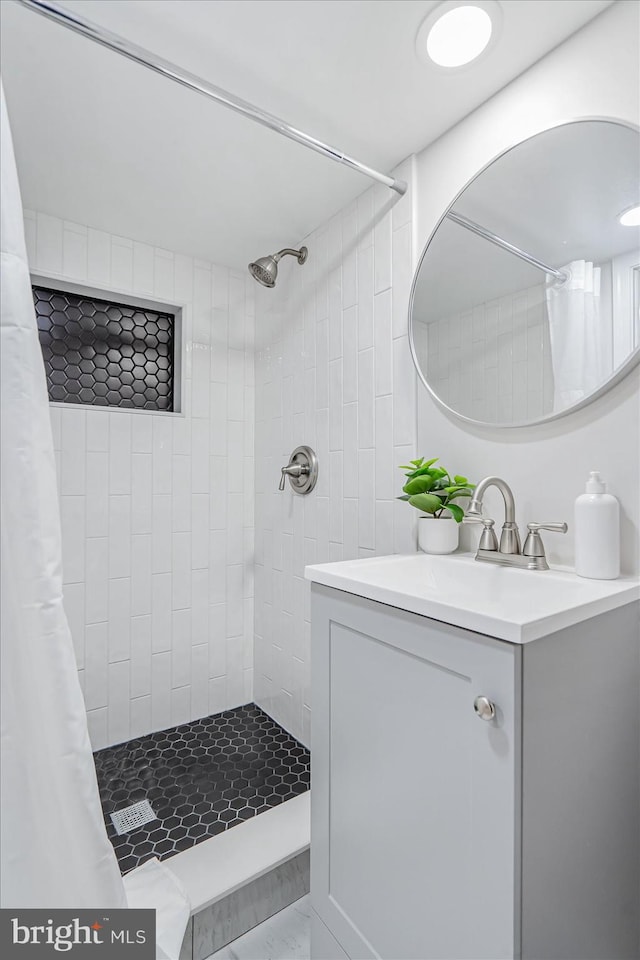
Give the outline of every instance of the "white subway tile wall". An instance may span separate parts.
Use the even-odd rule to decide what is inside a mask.
[[[503,423],[520,422],[545,416],[552,412],[554,389],[548,316],[546,306],[544,282],[497,299],[476,305],[472,310],[438,319],[428,324],[416,324],[415,339],[418,355],[428,357],[427,373],[429,382],[439,398],[458,412],[477,420]]]
[[[395,204],[386,189],[374,187],[304,241],[310,250],[307,263],[301,268],[292,260],[284,260],[275,290],[256,289],[256,532],[254,682],[256,703],[308,746],[311,722],[309,588],[302,575],[306,564],[416,550],[413,511],[397,499],[401,476],[395,467],[416,455],[416,379],[408,345],[407,314],[412,272],[412,188]],[[305,497],[278,491],[280,471],[293,449],[303,443],[315,448],[319,458],[319,479],[314,491]],[[412,162],[407,160],[397,174],[412,183]]]
[[[183,411],[179,414],[157,414],[119,409],[50,406],[58,469],[62,524],[64,595],[82,681],[94,749],[252,701],[254,432],[254,282],[243,274],[33,211],[24,211],[30,266],[36,274],[85,284],[91,288],[167,301],[183,308]]]

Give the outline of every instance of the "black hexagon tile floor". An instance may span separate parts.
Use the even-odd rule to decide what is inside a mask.
[[[153,856],[163,859],[235,826],[310,789],[310,752],[253,703],[245,706],[156,733],[96,752],[94,758],[107,831],[124,874]],[[131,832],[118,836],[110,815],[143,800],[149,801],[157,818]]]

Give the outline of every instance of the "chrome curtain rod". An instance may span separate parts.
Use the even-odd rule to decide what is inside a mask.
[[[143,66],[203,95],[228,108],[274,131],[362,174],[388,187],[402,196],[407,190],[406,182],[381,173],[293,126],[224,90],[112,32],[51,3],[40,0],[14,0],[19,4]]]
[[[450,210],[445,216],[449,219],[473,233],[489,241],[504,250],[514,255],[533,266],[554,277],[557,282],[564,283],[568,278],[566,273],[555,268],[536,258],[475,222]]]

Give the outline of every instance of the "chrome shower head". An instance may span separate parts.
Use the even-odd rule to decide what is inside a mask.
[[[308,252],[307,247],[303,246],[298,250],[288,248],[284,248],[277,253],[269,256],[260,258],[248,265],[249,272],[259,283],[266,287],[270,288],[274,287],[276,282],[278,269],[277,265],[280,259],[286,255],[291,255],[296,257],[300,265],[304,264],[307,258]]]
[[[260,258],[254,262],[251,262],[248,267],[251,274],[258,282],[267,287],[274,287],[277,276],[277,261],[271,256]]]

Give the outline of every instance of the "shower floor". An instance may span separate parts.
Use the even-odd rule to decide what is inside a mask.
[[[166,858],[233,827],[310,789],[310,752],[253,703],[245,706],[152,734],[95,752],[94,758],[107,832],[115,850],[123,874],[152,857]],[[142,800],[149,800],[157,818],[132,832],[118,836],[109,815]]]

